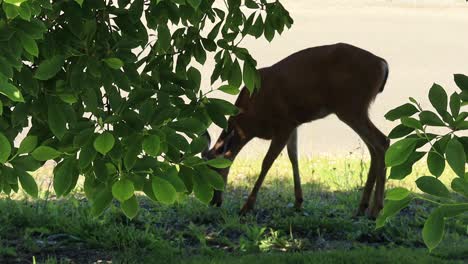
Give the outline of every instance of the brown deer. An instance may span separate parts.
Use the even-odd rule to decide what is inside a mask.
[[[383,91],[389,73],[387,61],[367,51],[348,44],[340,43],[332,45],[314,47],[297,52],[269,67],[259,69],[262,87],[251,95],[247,89],[243,88],[234,104],[240,109],[239,114],[229,117],[227,129],[222,132],[212,149],[204,152],[203,157],[207,159],[223,157],[233,161],[241,149],[253,138],[271,139],[271,143],[262,164],[258,179],[240,213],[244,214],[253,209],[260,188],[271,165],[286,145],[294,176],[295,208],[301,208],[303,200],[298,164],[297,145],[297,127],[304,123],[323,118],[332,113],[349,126],[359,135],[368,147],[371,158],[371,165],[358,210],[356,215],[362,215],[367,212],[368,216],[375,218],[383,207],[383,203],[386,174],[384,155],[389,145],[389,140],[369,119],[368,109],[377,94]],[[218,206],[222,205],[222,192],[216,191],[211,203]],[[226,183],[229,169],[218,170]],[[375,185],[373,204],[369,208],[370,198]]]

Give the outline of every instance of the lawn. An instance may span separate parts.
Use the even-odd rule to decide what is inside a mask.
[[[292,205],[294,200],[292,174],[287,157],[282,156],[275,162],[260,192],[255,211],[245,217],[238,217],[238,211],[253,185],[260,167],[260,160],[241,159],[236,161],[231,172],[225,202],[221,208],[211,208],[190,197],[174,206],[163,206],[141,196],[139,202],[142,209],[134,220],[130,221],[119,211],[117,203],[98,218],[92,218],[89,214],[89,207],[80,187],[68,198],[55,199],[50,182],[50,167],[43,168],[35,173],[35,178],[42,186],[41,199],[32,201],[21,193],[0,199],[0,263],[216,263],[465,263],[468,258],[468,216],[448,221],[445,238],[440,247],[429,254],[422,241],[421,230],[425,219],[431,211],[431,205],[424,202],[413,203],[394,218],[382,229],[376,230],[374,222],[365,218],[354,218],[353,214],[359,201],[361,187],[366,178],[368,166],[367,159],[354,155],[339,157],[318,156],[300,160],[305,203],[302,212],[295,211]],[[411,176],[402,182],[389,181],[387,187],[402,185],[416,191],[414,179],[426,173],[424,163],[417,165]],[[454,175],[448,173],[442,176],[443,181],[449,181]]]

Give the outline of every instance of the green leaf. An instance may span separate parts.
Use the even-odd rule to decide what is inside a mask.
[[[422,234],[424,242],[431,252],[439,243],[440,243],[443,237],[445,231],[445,227],[444,216],[440,212],[436,208],[426,221],[423,228]]]
[[[190,134],[193,133],[198,134],[206,130],[206,127],[202,122],[195,118],[185,118],[176,121],[169,125],[171,127],[178,131]]]
[[[180,167],[178,175],[179,177],[183,182],[186,188],[188,193],[191,193],[193,190],[193,178],[195,174],[194,169],[191,168],[180,164],[179,169]]]
[[[10,78],[14,77],[13,76],[13,71],[12,66],[7,60],[2,57],[0,57],[0,77],[2,73],[5,77]]]
[[[206,167],[202,167],[197,169],[198,176],[202,178],[204,182],[208,184],[217,190],[224,190],[224,181],[221,175],[217,172],[211,169]]]
[[[48,123],[49,127],[54,135],[60,140],[62,139],[65,134],[66,130],[66,120],[65,113],[63,108],[60,108],[58,104],[54,102],[51,102],[47,105],[48,109]]]
[[[389,179],[396,179],[400,180],[411,174],[413,165],[419,160],[427,153],[424,152],[413,152],[408,158],[405,162],[399,165],[391,167],[391,173],[390,171]]]
[[[79,167],[80,169],[84,169],[88,167],[95,158],[97,153],[92,143],[90,142],[91,143],[87,144],[81,148],[79,156]]]
[[[35,149],[38,143],[38,137],[36,136],[27,136],[27,137],[23,139],[20,145],[17,153],[18,155],[20,154],[29,153]]]
[[[73,0],[81,6],[79,7],[82,7],[84,0]]]
[[[158,201],[164,204],[172,204],[176,201],[177,195],[175,188],[173,187],[171,183],[161,177],[153,176],[152,179],[152,187],[154,194]]]
[[[24,102],[24,98],[23,98],[22,94],[17,87],[9,83],[5,82],[0,82],[0,94],[2,94],[6,96],[11,100],[15,102]]]
[[[217,23],[210,32],[207,36],[207,38],[211,40],[215,40],[215,39],[219,32],[219,30],[221,26],[223,21],[221,21]]]
[[[169,29],[167,25],[159,25],[158,28],[158,40],[157,38],[158,44],[158,48],[163,52],[167,51],[170,48],[171,44],[171,34]]]
[[[94,160],[93,165],[94,173],[96,176],[96,178],[102,182],[107,182],[109,175],[106,165],[104,161],[100,159],[96,159],[98,160]]]
[[[122,68],[124,64],[123,61],[118,58],[112,57],[110,58],[103,59],[104,62],[111,68],[116,70]]]
[[[406,198],[411,192],[405,188],[401,187],[397,187],[387,191],[385,198],[388,200],[401,200]]]
[[[445,123],[434,113],[430,111],[423,111],[419,113],[419,117],[421,122],[423,125],[436,126],[445,126]]]
[[[27,193],[33,197],[36,198],[38,197],[38,187],[33,177],[28,173],[24,171],[20,170],[15,170],[16,174],[18,175],[19,181],[21,184],[21,186],[26,192]]]
[[[212,187],[206,182],[205,181],[203,176],[201,175],[195,175],[193,178],[193,191],[195,195],[195,197],[205,204],[208,204],[211,200],[213,196],[214,192]]]
[[[442,115],[447,109],[448,102],[448,98],[447,94],[443,88],[439,85],[434,83],[429,92],[429,99],[431,103],[437,111],[438,113]]]
[[[234,115],[238,113],[238,111],[237,107],[236,107],[230,103],[224,100],[211,98],[209,102],[206,105],[206,109],[208,114],[214,123],[223,128],[227,128],[227,122],[225,116],[226,115]]]
[[[414,131],[414,128],[411,128],[406,126],[402,124],[398,125],[392,129],[388,135],[389,138],[391,139],[395,139],[403,137],[409,134]]]
[[[134,196],[135,189],[132,181],[131,181],[127,179],[122,179],[120,180],[115,182],[112,186],[112,193],[115,199],[116,198],[118,201],[122,202],[127,200]]]
[[[420,190],[428,194],[434,195],[435,196],[448,198],[450,195],[449,191],[447,188],[441,181],[434,177],[428,176],[422,176],[416,180],[416,184]]]
[[[76,169],[76,164],[75,160],[71,159],[66,159],[66,160],[62,162],[55,167],[54,172],[53,186],[56,193],[57,197],[61,196],[68,190],[72,183],[73,174],[70,172]]]
[[[461,74],[454,74],[454,80],[458,87],[463,91],[468,91],[468,76]]]
[[[250,8],[251,9],[257,9],[258,7],[257,3],[253,0],[246,0],[245,3],[246,7]]]
[[[408,117],[402,117],[401,119],[401,123],[406,126],[412,128],[416,129],[423,130],[423,127],[420,121],[414,118]]]
[[[383,209],[380,214],[376,220],[376,229],[379,228],[383,227],[386,221],[391,217],[395,215],[399,212],[409,204],[413,198],[411,196],[407,196],[407,197],[400,200],[390,200],[386,201],[386,202]]]
[[[255,38],[259,38],[263,33],[264,26],[262,17],[260,13],[259,14],[255,22],[251,28],[250,27],[249,34],[251,35],[255,37]]]
[[[433,149],[428,153],[427,161],[427,165],[429,170],[434,176],[439,177],[443,172],[445,168],[445,159]]]
[[[102,214],[105,210],[111,203],[113,198],[112,193],[110,189],[98,188],[99,193],[97,193],[92,201],[91,214],[96,217]]]
[[[206,149],[208,146],[209,148],[207,139],[203,136],[201,136],[196,138],[190,143],[191,153],[195,154],[198,153],[199,153]]]
[[[139,208],[138,200],[134,194],[130,199],[124,200],[126,201],[121,202],[121,208],[124,213],[129,219],[132,219],[137,215]]]
[[[35,171],[41,167],[42,165],[42,163],[36,160],[30,155],[25,155],[17,157],[11,161],[9,162],[14,166],[12,167],[17,168],[26,171]]]
[[[206,52],[202,45],[199,43],[195,46],[195,50],[193,52],[194,58],[195,56],[196,61],[202,65],[206,62]]]
[[[250,92],[252,94],[256,87],[255,87],[257,71],[253,65],[247,61],[245,61],[243,67],[243,79],[245,84],[247,88]]]
[[[239,89],[236,87],[232,85],[228,85],[230,84],[226,85],[223,85],[217,89],[224,92],[225,92],[225,93],[233,95],[237,95],[239,93]]]
[[[275,33],[275,31],[272,24],[271,16],[267,15],[267,18],[265,19],[264,30],[264,35],[268,42],[270,42],[273,40]]]
[[[34,78],[41,80],[48,80],[52,78],[61,70],[63,65],[65,61],[63,57],[57,55],[53,57],[45,60],[40,63],[35,73]]]
[[[468,90],[464,90],[459,94],[460,96],[461,101],[462,99],[462,104],[463,106],[467,105],[468,101]]]
[[[155,135],[148,135],[143,141],[142,146],[145,153],[151,156],[156,157],[160,154],[161,146],[161,140],[159,136]]]
[[[207,112],[212,121],[217,125],[222,128],[227,128],[227,121],[224,114],[221,112],[219,110],[214,104],[207,104],[206,107]]]
[[[241,86],[242,82],[242,73],[239,62],[236,58],[232,65],[231,70],[229,77],[229,81],[228,79],[229,84],[237,88]]]
[[[217,168],[226,168],[232,165],[232,161],[229,160],[224,158],[214,158],[216,159],[209,160],[205,163],[212,167]]]
[[[454,191],[465,196],[466,197],[468,197],[468,181],[462,178],[456,178],[452,180],[451,187]]]
[[[18,12],[21,18],[27,21],[30,21],[31,19],[32,11],[28,3],[25,3],[19,7]]]
[[[446,150],[446,156],[447,162],[455,173],[460,177],[463,178],[465,174],[465,170],[466,154],[464,151],[464,147],[463,146],[457,138],[453,138],[448,142]]]
[[[418,112],[418,110],[413,104],[407,103],[405,104],[400,106],[396,108],[391,110],[386,114],[385,113],[385,117],[387,120],[394,121],[403,117],[408,117]]]
[[[167,180],[175,189],[178,193],[182,192],[186,192],[187,190],[184,183],[180,177],[179,178],[179,173],[176,167],[175,166],[171,166],[166,170],[161,173],[164,175],[163,179]]]
[[[196,11],[200,5],[202,0],[187,0],[188,4],[189,3]]]
[[[2,6],[6,16],[9,19],[13,19],[19,15],[19,10],[18,6],[12,5],[5,2]]]
[[[128,11],[130,18],[133,23],[140,22],[141,17],[142,17],[145,1],[143,0],[133,0],[130,7]]]
[[[456,117],[460,114],[459,113],[461,106],[461,99],[459,95],[455,92],[451,95],[450,100],[450,106],[451,112],[454,117]]]
[[[139,154],[141,153],[142,146],[141,145],[141,141],[139,140],[138,142],[134,142],[136,143],[129,145],[124,157],[124,162],[125,168],[129,171],[132,169],[136,162]]]
[[[111,133],[106,131],[98,136],[94,141],[94,143],[93,145],[96,151],[97,151],[103,155],[106,155],[113,147],[115,143],[115,141],[114,137]]]
[[[156,202],[158,201],[154,194],[151,182],[146,180],[143,186],[143,191],[146,195],[147,197]]]
[[[398,165],[404,163],[415,149],[418,139],[412,138],[405,138],[391,145],[387,151],[385,157],[385,162],[387,167],[390,167]]]
[[[35,57],[37,57],[39,54],[39,50],[36,42],[33,38],[28,35],[23,33],[19,35],[23,47],[27,52]]]
[[[8,139],[4,134],[0,132],[0,164],[2,164],[6,162],[11,154],[11,145]]]
[[[235,115],[239,112],[238,108],[229,102],[225,100],[220,99],[210,98],[209,106],[214,106],[214,108],[222,114],[227,115]]]
[[[24,2],[29,1],[27,0],[4,0],[3,2],[14,5],[18,7]]]
[[[62,153],[51,147],[47,146],[40,146],[36,148],[31,154],[33,157],[34,158],[39,161],[45,161],[55,159],[59,157]]]
[[[187,72],[188,79],[194,84],[194,91],[198,92],[200,90],[201,80],[201,74],[196,68],[192,67],[190,67]]]
[[[434,149],[438,151],[438,152],[442,154],[445,153],[446,149],[446,147],[451,138],[451,135],[449,134],[446,135],[436,141],[433,145]]]
[[[440,213],[442,215],[445,217],[454,217],[461,214],[468,212],[468,203],[458,203],[456,204],[444,204],[442,205],[437,209]]]

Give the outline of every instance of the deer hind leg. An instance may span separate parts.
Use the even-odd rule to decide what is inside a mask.
[[[380,165],[377,170],[378,174],[377,175],[376,184],[373,202],[371,207],[368,213],[371,218],[377,218],[384,205],[384,198],[386,175],[387,170],[385,164],[385,153],[389,146],[390,140],[378,129],[369,121],[371,126],[373,138],[376,151],[377,158]]]
[[[359,116],[360,117],[340,116],[338,117],[351,127],[362,139],[366,144],[369,150],[371,157],[371,164],[367,180],[363,192],[357,214],[362,215],[367,210],[369,217],[376,218],[383,206],[386,172],[384,157],[389,144],[389,141],[385,135],[379,130],[375,126],[368,117],[367,113]],[[375,184],[374,200],[370,208],[369,207],[372,190]]]
[[[371,158],[371,162],[368,174],[367,180],[365,184],[359,205],[358,209],[356,213],[356,216],[360,216],[364,215],[367,209],[369,208],[371,195],[375,185],[376,177],[377,173],[379,172],[375,170],[379,167],[375,165],[377,165],[378,159],[376,153],[374,150],[373,146],[367,143],[366,142],[366,146],[367,146],[370,153]]]
[[[270,146],[262,163],[261,171],[257,180],[247,200],[242,208],[240,212],[241,215],[245,215],[245,214],[253,209],[256,201],[257,194],[265,178],[267,173],[274,161],[280,153],[286,144],[289,137],[289,133],[285,134],[273,137]]]
[[[290,137],[287,144],[287,150],[288,154],[292,167],[294,180],[294,184],[295,202],[294,207],[298,210],[300,210],[302,206],[303,200],[303,194],[302,192],[300,176],[298,162],[298,149],[297,144],[298,138],[297,129],[294,129],[290,136]]]

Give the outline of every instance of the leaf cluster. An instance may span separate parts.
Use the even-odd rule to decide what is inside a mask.
[[[421,199],[429,201],[435,204],[436,208],[426,221],[423,230],[423,239],[429,249],[434,249],[442,240],[444,233],[445,219],[468,213],[468,174],[466,168],[468,149],[468,137],[462,134],[468,130],[468,113],[462,108],[468,104],[468,76],[461,74],[454,74],[454,80],[459,89],[449,96],[442,86],[435,84],[430,88],[428,95],[433,110],[425,110],[414,98],[410,98],[410,102],[389,111],[385,116],[390,121],[400,120],[400,123],[389,134],[390,139],[400,139],[392,144],[386,153],[385,162],[391,169],[389,179],[402,180],[412,172],[412,168],[415,163],[425,157],[430,174],[419,177],[416,181],[417,188],[429,196],[423,196],[415,194],[404,188],[396,188],[388,191],[386,195],[387,201],[382,213],[377,220],[377,227],[383,226],[388,218],[396,214],[414,199]],[[458,176],[451,180],[451,189],[456,193],[456,197],[450,193],[449,189],[439,178],[445,170],[447,166]],[[435,128],[445,128],[446,133],[430,132]]]
[[[202,78],[200,70],[210,53],[214,54],[216,66],[211,76],[211,84],[219,84],[219,90],[231,94],[236,94],[243,83],[251,93],[261,85],[256,66],[256,62],[246,49],[240,46],[245,36],[264,37],[270,41],[293,23],[289,15],[279,1],[230,0],[226,1],[202,0],[120,0],[116,1],[96,0],[2,0],[0,4],[0,190],[7,194],[18,191],[20,185],[31,196],[38,196],[38,188],[30,173],[50,159],[58,163],[54,170],[54,189],[58,196],[66,195],[74,189],[79,177],[84,177],[84,191],[91,201],[93,214],[98,215],[116,199],[127,216],[133,218],[139,210],[135,192],[144,192],[148,197],[163,203],[172,203],[191,193],[206,203],[210,200],[214,189],[223,189],[223,180],[211,167],[228,167],[231,163],[223,158],[205,162],[197,155],[208,145],[202,135],[212,122],[222,127],[227,125],[226,116],[236,114],[236,109],[230,102],[209,97],[200,87]],[[14,146],[15,139],[25,127],[30,129],[18,147]]]

